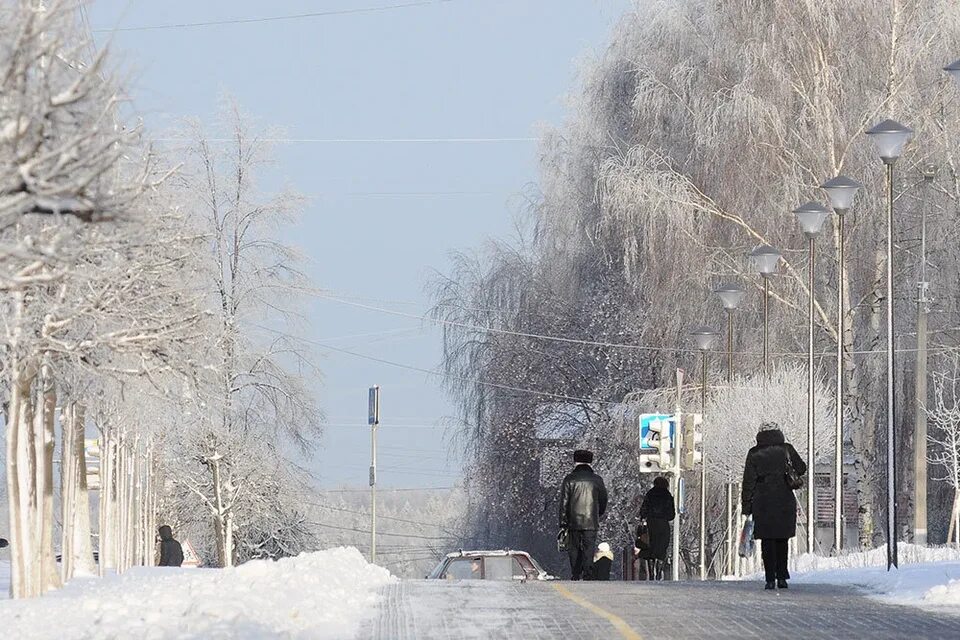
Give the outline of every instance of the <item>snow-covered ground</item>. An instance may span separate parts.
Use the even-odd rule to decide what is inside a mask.
[[[396,580],[383,568],[368,564],[355,548],[338,548],[276,561],[254,561],[232,569],[132,569],[121,576],[75,580],[63,589],[38,599],[0,602],[1,637],[25,640],[109,638],[137,638],[143,640],[167,638],[286,638],[341,639],[354,637],[364,619],[375,611],[378,587]],[[7,586],[0,566],[0,589]]]
[[[854,586],[883,601],[927,608],[946,609],[960,613],[960,549],[944,547],[930,548],[902,543],[899,547],[899,569],[886,571],[886,546],[865,552],[853,553],[839,557],[826,557],[804,554],[791,561],[790,571],[795,584],[816,583]],[[763,579],[758,574],[748,579]]]

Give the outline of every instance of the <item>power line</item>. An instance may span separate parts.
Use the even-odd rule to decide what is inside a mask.
[[[459,488],[452,486],[445,486],[441,487],[412,487],[377,489],[378,493],[389,492],[406,492],[429,491],[451,491]],[[340,488],[338,489],[314,489],[318,493],[370,493],[370,488]]]
[[[470,425],[439,425],[417,424],[412,424],[392,423],[388,420],[384,420],[384,424],[389,424],[390,428],[442,429],[443,430],[462,427]],[[328,423],[323,425],[324,427],[347,428],[360,428],[370,426],[366,423],[336,423],[330,424]]]
[[[377,536],[399,537],[429,540],[446,541],[456,539],[456,536],[426,536],[415,534],[409,534],[389,532],[382,532],[378,531]],[[315,522],[306,522],[311,525],[326,528],[368,534],[372,532],[368,529],[362,529],[350,527],[346,527]]]
[[[324,294],[318,294],[319,298],[341,304],[397,316],[411,318],[432,323],[492,333],[579,345],[682,354],[700,354],[699,350],[692,348],[662,347],[571,338],[546,334],[542,334],[494,328],[431,317],[427,314],[419,315],[352,301],[348,299]],[[848,353],[856,355],[878,355],[887,353],[886,348],[878,349],[849,351]],[[772,356],[791,357],[807,357],[807,352],[783,352],[771,352]],[[734,351],[735,355],[758,356],[759,352],[741,351]],[[818,357],[828,357],[837,355],[832,351],[824,351],[814,354]],[[894,349],[896,353],[910,353],[917,352],[915,348]]]
[[[378,519],[383,519],[418,525],[434,527],[440,529],[445,529],[445,526],[438,523],[416,521],[392,516],[378,515]],[[366,517],[370,516],[370,512],[364,512],[341,507],[337,507],[316,503],[310,503],[306,503],[317,508],[354,514]]]
[[[230,19],[183,23],[173,23],[157,25],[147,25],[107,29],[103,28],[94,30],[94,33],[127,32],[155,30],[165,30],[189,28],[284,21],[362,14],[380,13],[404,9],[422,7],[452,2],[455,0],[422,0],[400,4],[348,9],[341,9],[277,16],[267,16],[263,17]]]
[[[502,143],[521,143],[538,142],[541,138],[533,137],[416,137],[394,138],[278,138],[257,138],[259,142],[279,144],[300,143],[327,144],[479,144]],[[191,138],[152,138],[151,142],[164,143],[173,143],[192,142]],[[234,138],[203,138],[206,143],[236,143]]]

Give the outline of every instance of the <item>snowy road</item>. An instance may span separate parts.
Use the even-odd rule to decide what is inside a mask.
[[[378,615],[366,624],[359,637],[386,640],[422,639],[527,638],[542,640],[604,639],[773,638],[797,638],[943,639],[960,637],[960,616],[883,603],[847,587],[805,584],[782,593],[766,592],[756,583],[725,582],[661,584],[610,582],[516,584],[427,581],[405,581],[382,588]]]

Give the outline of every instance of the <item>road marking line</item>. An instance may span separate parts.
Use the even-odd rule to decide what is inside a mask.
[[[606,610],[579,596],[574,594],[566,588],[559,584],[553,583],[553,587],[563,596],[568,599],[610,622],[625,640],[643,640],[643,638],[634,630],[620,617]]]

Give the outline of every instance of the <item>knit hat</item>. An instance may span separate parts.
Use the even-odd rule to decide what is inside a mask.
[[[770,421],[771,422],[765,422],[760,425],[759,432],[778,430],[780,430],[780,426],[778,423]]]
[[[613,554],[611,549],[609,543],[605,542],[601,542],[597,547],[594,557],[594,563],[598,560],[603,557],[608,557],[612,562],[613,558]]]
[[[593,452],[586,450],[579,449],[581,450],[575,450],[573,456],[575,463],[580,464],[580,463],[591,464],[593,461]]]

